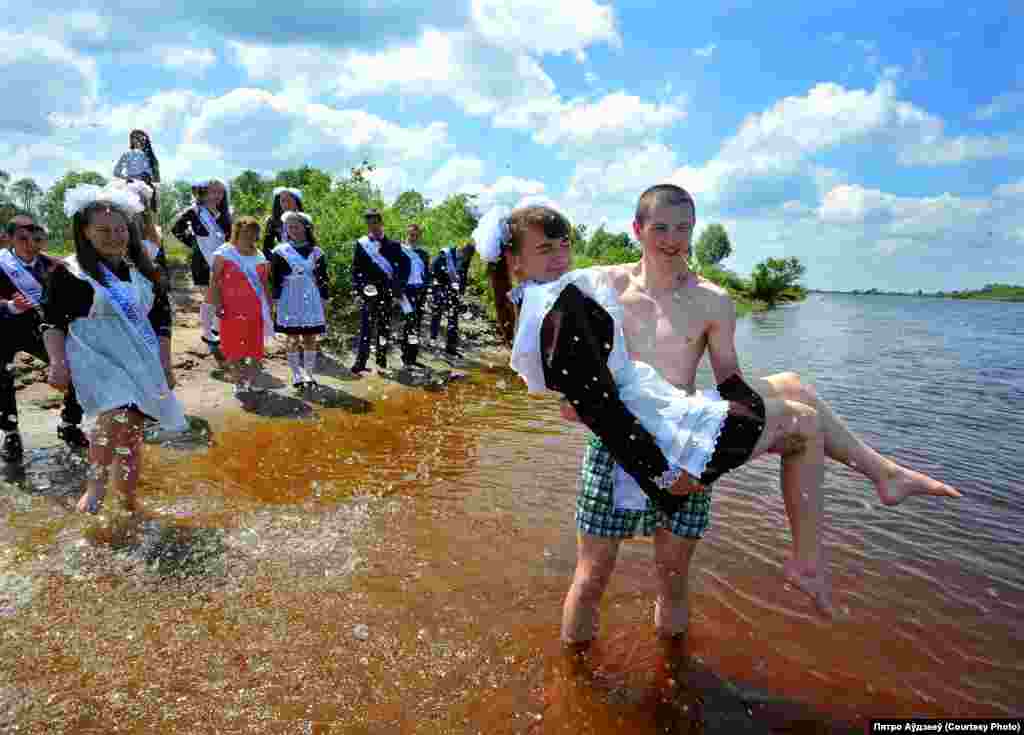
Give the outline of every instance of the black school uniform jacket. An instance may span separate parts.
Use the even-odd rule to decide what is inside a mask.
[[[38,330],[41,322],[39,309],[29,309],[19,314],[14,314],[4,307],[0,307],[0,330],[12,333],[23,330]],[[44,289],[44,298],[48,283],[56,269],[62,267],[59,260],[43,254],[38,254],[33,267],[25,266],[33,275]],[[15,286],[4,270],[0,267],[0,300],[6,301],[13,300],[17,294],[21,293]],[[0,339],[4,339],[1,332]]]
[[[447,262],[447,251],[452,248],[444,248],[434,259],[431,268],[431,274],[437,286],[447,289],[453,289],[453,285],[449,274]],[[462,257],[455,247],[456,269],[459,275],[460,287],[459,294],[464,295],[467,284],[470,259]]]
[[[365,285],[372,284],[376,287],[381,298],[389,299],[405,290],[408,281],[411,265],[399,243],[384,236],[379,243],[380,254],[391,264],[395,275],[393,279],[375,263],[365,251],[358,241],[355,245],[352,266],[352,281],[358,298],[362,298]]]

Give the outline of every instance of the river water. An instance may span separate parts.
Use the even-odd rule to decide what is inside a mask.
[[[812,294],[806,302],[741,319],[736,339],[745,373],[758,375],[794,369],[876,448],[963,491],[961,501],[914,498],[894,510],[880,506],[868,481],[831,462],[826,475],[828,543],[838,616],[828,623],[780,579],[790,541],[778,481],[778,457],[764,458],[720,480],[714,491],[712,525],[694,558],[691,590],[692,706],[666,716],[657,693],[651,542],[627,541],[604,603],[593,683],[567,677],[557,644],[560,609],[575,563],[573,496],[586,429],[560,420],[555,400],[526,396],[517,379],[498,365],[482,365],[465,380],[431,391],[382,391],[369,412],[357,402],[298,420],[235,416],[214,420],[213,444],[200,450],[148,445],[140,498],[146,516],[130,520],[111,509],[93,519],[70,513],[82,469],[55,449],[31,452],[24,475],[9,470],[0,505],[0,731],[43,733],[337,733],[689,732],[703,719],[707,732],[765,732],[781,722],[794,731],[823,732],[873,716],[1020,716],[1024,699],[1024,568],[1018,535],[1024,516],[1024,304]],[[698,382],[712,383],[705,366]]]

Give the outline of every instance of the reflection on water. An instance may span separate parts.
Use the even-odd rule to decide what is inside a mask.
[[[737,339],[748,373],[763,374],[796,367],[847,420],[881,449],[964,490],[958,504],[919,498],[894,511],[878,506],[868,482],[833,464],[828,473],[829,543],[839,617],[830,624],[818,619],[805,599],[782,584],[780,568],[790,543],[778,483],[778,459],[765,459],[723,479],[715,489],[712,527],[696,553],[691,584],[690,668],[671,673],[652,626],[654,582],[649,541],[627,542],[602,607],[601,638],[584,666],[565,660],[557,645],[561,605],[574,566],[573,495],[585,430],[560,421],[555,400],[525,396],[516,377],[491,369],[439,392],[383,390],[367,413],[327,407],[304,419],[244,415],[216,428],[210,446],[188,449],[149,444],[139,498],[148,515],[132,521],[110,510],[93,519],[69,513],[64,500],[80,492],[81,467],[64,455],[33,452],[23,474],[9,477],[0,490],[0,728],[33,733],[128,732],[407,733],[676,732],[844,732],[821,720],[853,721],[873,714],[998,716],[1020,712],[1024,576],[1015,533],[1024,523],[1021,446],[1021,373],[1009,355],[1024,352],[1018,320],[958,302],[867,302],[817,296],[815,302],[742,321]]]

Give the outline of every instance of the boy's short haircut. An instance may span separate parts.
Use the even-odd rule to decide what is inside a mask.
[[[642,226],[647,219],[651,210],[657,206],[665,204],[672,206],[678,206],[688,203],[695,216],[695,203],[692,196],[683,188],[673,184],[660,184],[651,187],[642,193],[639,199],[635,213],[635,221]]]

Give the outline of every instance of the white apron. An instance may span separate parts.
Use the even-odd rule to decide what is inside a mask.
[[[701,477],[713,453],[730,405],[714,389],[691,395],[669,383],[651,365],[629,359],[623,327],[624,310],[616,292],[604,274],[597,267],[572,271],[556,281],[544,284],[532,283],[525,287],[512,351],[511,366],[525,379],[530,392],[546,392],[541,351],[541,330],[544,319],[565,287],[571,283],[598,303],[614,320],[614,334],[608,366],[619,391],[619,398],[646,430],[651,433],[670,466],[670,473],[683,469],[694,477]],[[645,509],[648,497],[632,477],[617,467],[615,507],[627,509]]]
[[[324,255],[319,247],[314,247],[308,258],[303,258],[289,241],[274,247],[273,253],[282,257],[288,262],[291,272],[285,278],[277,310],[277,325],[286,328],[317,327],[325,324],[325,312],[315,276],[317,261]]]
[[[166,378],[148,319],[154,300],[152,284],[135,268],[131,267],[131,282],[123,284],[122,294],[134,300],[131,314],[117,303],[118,294],[97,282],[79,267],[75,256],[65,259],[70,273],[92,285],[94,292],[93,305],[88,316],[71,321],[66,340],[66,354],[77,396],[85,414],[91,418],[126,404],[135,404],[140,411],[159,422],[166,431],[185,431],[187,424],[182,406],[167,385]]]

